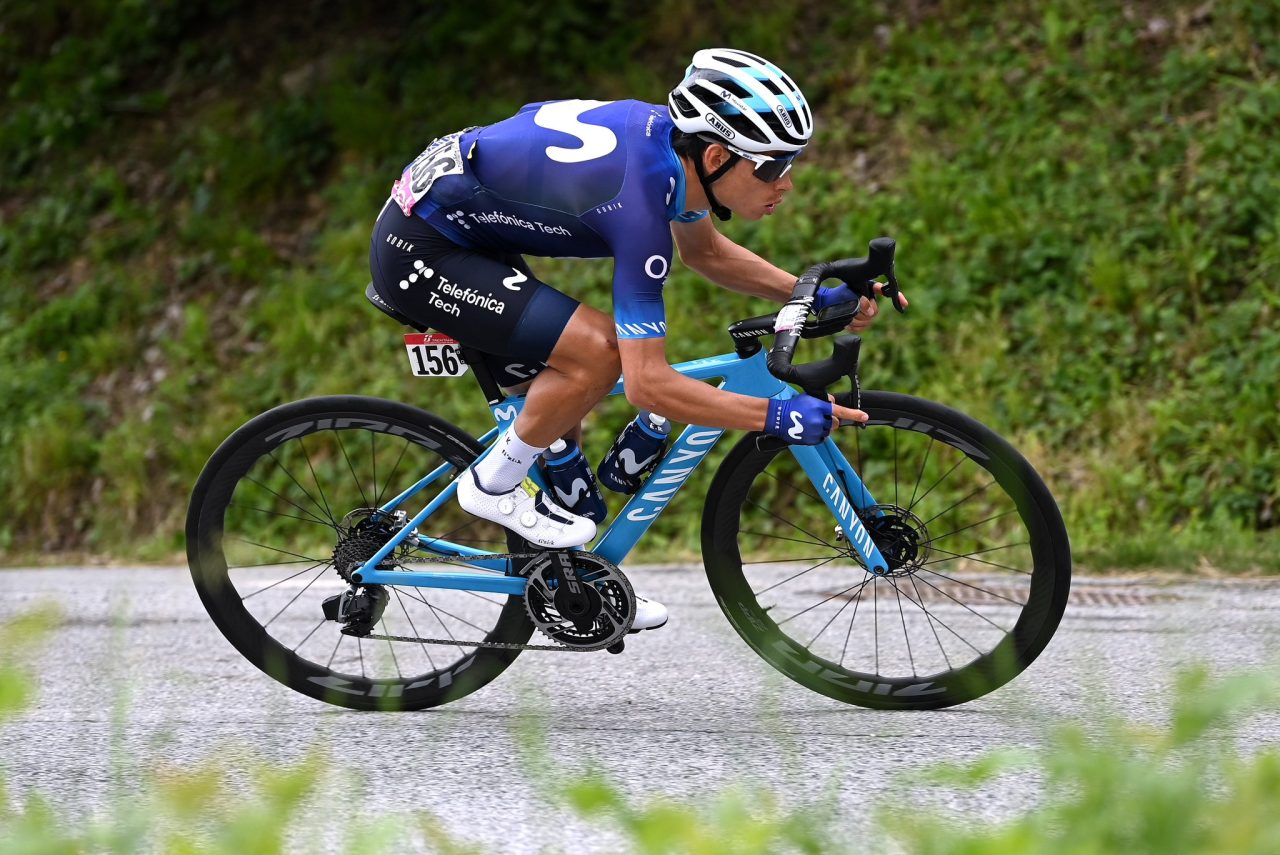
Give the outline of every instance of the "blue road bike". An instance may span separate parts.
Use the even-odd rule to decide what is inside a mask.
[[[1070,546],[1059,510],[1034,468],[992,430],[951,408],[907,395],[858,389],[856,335],[837,338],[830,359],[793,364],[798,339],[837,334],[848,325],[854,306],[836,307],[814,318],[809,312],[820,281],[833,277],[856,283],[882,278],[897,309],[893,240],[880,238],[866,257],[816,265],[799,278],[791,301],[779,312],[729,326],[735,352],[675,365],[679,373],[746,395],[787,398],[803,389],[817,396],[845,376],[853,388],[836,399],[870,414],[866,427],[840,430],[819,446],[791,445],[758,432],[744,435],[720,461],[703,508],[701,545],[707,577],[721,610],[746,643],[772,666],[808,688],[845,702],[873,708],[932,709],[972,700],[1002,685],[1026,668],[1049,643],[1066,606],[1070,581]],[[524,650],[621,652],[635,612],[634,592],[619,566],[725,434],[722,429],[690,425],[675,439],[641,488],[587,548],[539,552],[505,529],[462,512],[453,501],[456,479],[517,416],[525,399],[504,394],[475,353],[460,353],[479,381],[497,425],[478,439],[435,415],[403,403],[355,395],[312,398],[274,408],[237,429],[212,455],[194,488],[187,519],[188,557],[195,584],[209,615],[237,650],[270,676],[315,699],[358,709],[420,709],[456,700],[492,681]]]

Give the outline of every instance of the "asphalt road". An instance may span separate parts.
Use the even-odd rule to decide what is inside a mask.
[[[595,767],[636,800],[697,798],[733,785],[764,785],[788,805],[814,803],[834,792],[850,845],[872,839],[875,809],[900,803],[946,806],[977,820],[1006,817],[1035,805],[1038,782],[1025,776],[1003,777],[978,793],[925,792],[911,784],[914,773],[943,759],[970,761],[992,746],[1041,746],[1056,721],[1094,722],[1106,708],[1155,725],[1165,720],[1173,674],[1180,664],[1203,659],[1222,671],[1275,664],[1280,646],[1280,579],[1192,581],[1077,578],[1062,628],[1041,658],[1010,686],[962,707],[927,713],[869,711],[836,703],[777,675],[739,640],[717,608],[699,568],[628,568],[638,591],[667,603],[673,615],[668,627],[634,638],[622,656],[525,653],[500,679],[457,703],[431,711],[393,714],[347,712],[295,694],[243,661],[206,617],[185,568],[0,570],[5,589],[0,619],[42,602],[59,603],[66,619],[38,656],[39,684],[35,707],[0,729],[0,761],[12,796],[39,790],[65,817],[85,817],[134,792],[149,770],[187,767],[230,752],[277,761],[296,761],[318,746],[327,752],[335,770],[308,807],[317,840],[352,851],[345,818],[430,810],[450,834],[495,852],[617,851],[617,832],[577,820],[539,794],[549,785],[534,774],[523,748],[525,711],[537,710],[549,724],[544,746],[564,772]],[[1259,746],[1280,737],[1280,714],[1251,718],[1242,742]]]

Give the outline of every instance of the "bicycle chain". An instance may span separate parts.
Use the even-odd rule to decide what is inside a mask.
[[[561,644],[523,644],[510,642],[470,641],[451,639],[438,639],[370,633],[359,637],[368,639],[443,645],[449,646],[515,650],[533,650],[574,653],[589,653],[604,648],[592,647],[576,648]],[[441,563],[456,564],[461,563],[458,557],[441,556],[431,557],[399,557],[395,563],[402,564]],[[540,551],[531,553],[500,553],[486,554],[485,560],[533,559],[546,554]]]

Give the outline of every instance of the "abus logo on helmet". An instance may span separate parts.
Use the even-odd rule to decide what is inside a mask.
[[[714,113],[708,112],[704,117],[710,125],[726,139],[731,140],[736,137],[736,132],[716,116]]]
[[[785,127],[789,129],[793,128],[793,123],[784,107],[780,105],[774,108],[775,112]]]

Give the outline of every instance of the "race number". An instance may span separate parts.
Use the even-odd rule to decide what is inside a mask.
[[[460,139],[463,132],[458,132],[433,141],[405,170],[401,177],[393,185],[391,196],[406,216],[410,215],[414,206],[426,195],[435,180],[445,175],[461,174],[463,170],[463,159],[460,148]]]
[[[438,333],[414,333],[404,335],[407,352],[412,373],[416,376],[425,377],[435,377],[442,376],[455,377],[464,375],[468,370],[468,366],[462,357],[457,341],[449,336]]]

